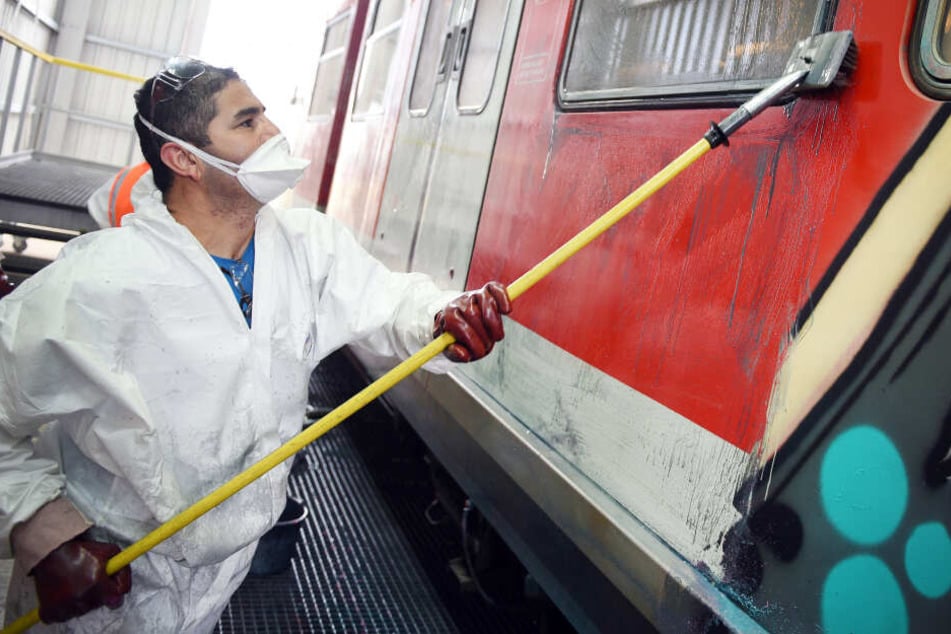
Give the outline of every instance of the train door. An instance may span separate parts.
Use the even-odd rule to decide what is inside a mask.
[[[375,254],[394,269],[426,271],[446,288],[463,288],[478,221],[523,2],[519,0],[435,0],[429,3],[418,45],[415,65],[408,83],[373,247]]]

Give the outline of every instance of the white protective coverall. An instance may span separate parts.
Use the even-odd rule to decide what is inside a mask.
[[[274,210],[264,206],[256,220],[253,324],[248,327],[226,279],[200,243],[153,196],[118,228],[94,232],[68,242],[60,257],[0,303],[0,557],[10,557],[9,531],[63,491],[94,526],[99,538],[126,546],[269,453],[301,430],[311,371],[321,358],[352,341],[382,355],[408,356],[430,341],[433,315],[459,293],[440,291],[426,275],[392,273],[370,256],[340,223],[311,209]],[[132,588],[120,610],[98,609],[51,630],[85,632],[208,632],[248,571],[257,539],[276,522],[285,504],[288,460],[132,564]],[[27,595],[33,582],[12,582],[9,619],[37,606]],[[443,372],[451,363],[440,356],[426,367]]]

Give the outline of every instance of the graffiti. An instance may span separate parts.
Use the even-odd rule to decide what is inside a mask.
[[[917,591],[928,598],[937,599],[946,595],[951,587],[951,539],[945,526],[938,522],[927,522],[915,528],[906,545],[905,552],[905,566],[907,575]]]
[[[876,545],[896,537],[907,507],[909,493],[908,474],[899,450],[886,434],[873,426],[859,425],[840,434],[827,449],[822,463],[820,496],[826,516],[842,536],[859,547]],[[834,565],[823,583],[821,597],[823,630],[830,633],[865,632],[908,632],[908,608],[896,574],[885,561],[873,554],[862,553],[845,558]],[[915,590],[925,597],[937,600],[951,589],[951,541],[943,524],[933,521],[921,524],[914,528],[904,548],[904,571]]]
[[[949,151],[947,108],[926,131],[917,151],[910,153],[890,187],[879,194],[880,207],[869,211],[875,216],[842,259],[842,265],[820,299],[812,298],[815,309],[793,342],[777,391],[782,416],[810,407],[795,426],[782,431],[783,439],[768,447],[770,459],[736,496],[735,507],[745,511],[745,517],[724,538],[724,582],[758,608],[758,620],[772,631],[812,631],[813,626],[831,634],[929,632],[947,620],[951,585],[951,489],[947,477],[948,449],[951,444],[951,397],[946,378],[951,375],[951,221],[947,196],[935,196],[935,179],[919,180],[913,169],[946,162]],[[785,389],[795,382],[796,365],[805,367],[822,358],[827,368],[836,356],[847,359],[836,379],[823,386],[814,382],[809,389]],[[880,309],[871,310],[867,299],[858,311],[850,288],[886,266],[893,269],[894,284],[877,292]],[[890,228],[897,219],[917,230],[915,243],[898,245]],[[849,315],[863,314],[866,321],[830,336],[829,324],[840,324]],[[867,333],[856,347],[854,332]],[[799,401],[790,394],[815,394]]]
[[[822,462],[820,478],[820,495],[824,511],[835,528],[847,539],[859,545],[874,545],[892,537],[906,510],[908,498],[908,478],[900,453],[885,433],[872,426],[860,425],[840,434],[828,448]]]
[[[822,588],[822,626],[824,631],[833,634],[856,632],[877,632],[897,634],[908,631],[908,613],[898,582],[886,564],[876,557],[862,554],[841,561],[831,570]]]

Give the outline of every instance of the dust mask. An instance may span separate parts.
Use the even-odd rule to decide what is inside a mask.
[[[165,139],[181,146],[198,157],[207,164],[235,177],[245,190],[260,203],[267,203],[298,183],[310,161],[291,156],[289,142],[282,134],[275,135],[260,146],[247,158],[240,165],[214,156],[203,151],[191,144],[158,129],[139,115],[139,119],[148,129]]]

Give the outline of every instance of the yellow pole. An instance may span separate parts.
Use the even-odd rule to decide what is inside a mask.
[[[335,409],[314,423],[268,455],[116,555],[108,561],[106,571],[111,575],[127,566],[134,560],[183,528],[321,436],[417,370],[455,341],[451,334],[444,333]],[[702,139],[633,192],[507,287],[510,298],[514,300],[616,223],[704,154],[712,148],[706,139]],[[19,634],[39,621],[38,608],[1,630],[0,634]]]

